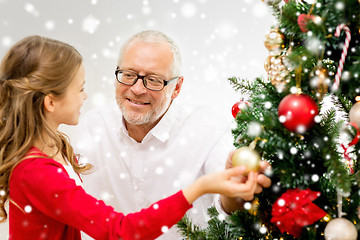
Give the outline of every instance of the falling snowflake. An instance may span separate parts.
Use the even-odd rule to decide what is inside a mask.
[[[48,30],[53,30],[55,27],[55,23],[53,21],[49,20],[50,21],[46,21],[45,24],[45,28]]]
[[[261,226],[259,230],[260,233],[262,234],[266,234],[267,230],[267,229],[265,226]]]
[[[90,16],[89,16],[83,20],[82,28],[83,30],[84,31],[89,33],[92,34],[96,31],[100,23],[100,21],[92,16],[91,14]]]
[[[29,205],[28,205],[24,207],[24,211],[27,213],[30,213],[32,211],[32,207]]]
[[[13,42],[11,38],[12,37],[6,36],[4,38],[3,36],[2,43],[4,47],[10,47],[11,46]]]
[[[286,204],[285,200],[281,199],[279,199],[278,202],[277,202],[280,207],[285,206],[285,202]]]
[[[314,174],[311,178],[313,182],[318,182],[319,180],[319,176],[316,174]]]
[[[112,195],[107,192],[102,192],[101,195],[101,199],[105,201],[107,201],[113,198],[113,195]]]
[[[219,213],[218,218],[220,221],[224,221],[226,219],[225,215],[221,214],[220,215]]]
[[[339,9],[339,11],[344,9],[345,7],[344,3],[342,2],[337,2],[335,6],[338,11]]]
[[[192,3],[185,3],[181,8],[181,14],[186,18],[190,18],[194,17],[197,11],[196,6]]]
[[[266,17],[268,13],[268,9],[266,5],[260,2],[255,4],[254,5],[252,9],[252,12],[254,16],[258,18],[262,18]]]
[[[147,15],[151,14],[152,9],[148,6],[144,6],[142,9],[142,13],[145,15]]]
[[[161,231],[164,233],[168,232],[169,228],[166,226],[162,226]]]
[[[95,93],[94,93],[91,99],[92,104],[95,106],[99,106],[103,105],[106,101],[106,98],[104,94],[99,92]]]
[[[26,3],[24,6],[25,10],[32,15],[36,17],[39,16],[39,13],[34,6],[35,5],[33,5],[30,3]]]
[[[256,122],[253,122],[249,123],[247,134],[250,136],[254,136],[255,137],[260,135],[262,129],[261,128],[261,124],[260,124]]]
[[[298,150],[296,149],[298,148],[292,147],[291,146],[290,153],[294,155],[297,154]]]
[[[243,207],[245,208],[243,209],[250,210],[252,206],[253,205],[249,202],[245,202]]]
[[[323,49],[324,49],[324,47],[322,43],[318,38],[314,37],[311,37],[306,40],[305,45],[308,50],[313,53],[317,53]]]
[[[228,22],[224,22],[219,25],[218,26],[215,30],[215,33],[222,38],[229,39],[231,39],[238,31],[233,25],[233,24]]]
[[[163,174],[164,170],[162,167],[157,167],[155,171],[155,173],[159,175]]]

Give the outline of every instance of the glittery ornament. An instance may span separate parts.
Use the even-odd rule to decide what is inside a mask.
[[[272,28],[268,34],[266,34],[264,42],[265,47],[269,50],[271,55],[277,55],[281,53],[281,52],[284,48],[284,35],[280,32],[278,28]]]
[[[328,72],[320,63],[310,74],[310,87],[314,89],[315,95],[319,100],[322,100],[324,96],[328,91],[328,87],[330,83],[330,80],[328,76]]]
[[[264,64],[264,68],[268,73],[268,77],[272,84],[276,87],[279,92],[281,92],[285,89],[287,84],[290,80],[288,76],[289,72],[286,67],[284,63],[284,62],[286,58],[284,55],[278,56],[272,56],[270,55],[266,60]]]

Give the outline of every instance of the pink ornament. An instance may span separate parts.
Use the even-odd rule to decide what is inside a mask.
[[[318,108],[316,103],[310,96],[303,94],[290,94],[281,100],[278,109],[278,114],[280,122],[289,130],[295,132],[302,134],[306,132],[309,129],[315,124],[314,117],[318,115]]]
[[[301,13],[298,17],[297,21],[301,31],[303,32],[307,32],[308,31],[307,26],[307,25],[310,20],[313,21],[314,21],[315,17],[314,15],[302,14]]]

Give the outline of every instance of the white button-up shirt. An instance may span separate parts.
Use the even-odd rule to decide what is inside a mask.
[[[145,137],[141,143],[137,142],[129,136],[123,121],[122,115],[116,104],[89,111],[83,117],[70,138],[76,153],[82,154],[80,160],[87,160],[95,166],[96,171],[83,177],[85,188],[87,192],[107,203],[125,214],[138,211],[161,199],[173,194],[189,185],[197,178],[206,173],[223,170],[229,151],[234,148],[232,143],[233,139],[231,135],[231,119],[224,117],[220,118],[209,108],[203,108],[185,109],[173,102],[170,108],[159,122]],[[205,226],[208,219],[207,210],[214,202],[213,195],[207,194],[195,201],[191,210],[187,213],[195,225]],[[158,239],[179,239],[180,235],[175,226]]]

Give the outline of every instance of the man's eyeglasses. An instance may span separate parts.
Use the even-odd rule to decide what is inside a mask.
[[[136,80],[141,79],[145,88],[155,91],[160,91],[167,85],[171,82],[179,78],[180,77],[176,77],[171,79],[167,81],[162,78],[162,77],[154,75],[150,75],[142,76],[132,71],[128,70],[121,70],[117,68],[115,72],[116,78],[118,82],[129,86],[133,85],[138,81]]]

